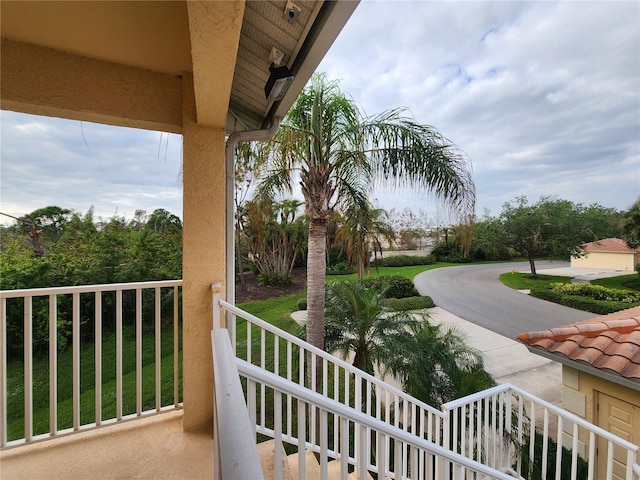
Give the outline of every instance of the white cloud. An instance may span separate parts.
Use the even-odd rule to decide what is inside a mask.
[[[634,2],[371,2],[363,1],[320,67],[331,78],[342,78],[342,87],[370,114],[399,106],[408,106],[418,121],[434,126],[466,151],[473,165],[478,195],[478,213],[488,206],[496,214],[503,203],[523,193],[535,200],[541,195],[556,195],[582,204],[599,203],[621,209],[628,208],[640,193],[640,4]]]
[[[478,198],[477,214],[482,215],[485,207],[497,215],[503,203],[524,194],[534,201],[541,195],[552,195],[583,204],[599,203],[605,206],[626,210],[640,194],[640,3],[633,1],[528,2],[518,1],[373,1],[363,0],[319,67],[331,78],[341,80],[341,86],[370,116],[391,108],[408,107],[418,122],[433,125],[465,151],[472,163]],[[132,216],[135,209],[163,208],[181,215],[181,137],[165,134],[2,112],[1,179],[2,211],[20,215],[52,203],[84,212],[93,204],[97,214],[108,217],[116,213]],[[385,209],[425,208],[435,217],[436,202],[425,193],[376,191],[373,195]]]

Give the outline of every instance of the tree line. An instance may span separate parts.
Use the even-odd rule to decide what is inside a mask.
[[[115,215],[109,219],[95,218],[93,210],[83,213],[55,206],[48,206],[34,211],[18,219],[14,225],[0,227],[0,285],[2,289],[30,288],[174,279],[182,277],[182,222],[178,217],[163,209],[158,209],[150,214],[138,209],[131,220]]]

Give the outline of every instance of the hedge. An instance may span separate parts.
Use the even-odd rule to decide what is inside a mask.
[[[401,255],[395,255],[377,259],[371,264],[375,266],[396,267],[408,266],[425,265],[431,265],[436,263],[436,259],[433,255],[423,256]]]
[[[384,287],[383,294],[384,298],[403,298],[419,296],[419,293],[416,289],[413,281],[405,277],[399,276],[382,276],[375,278],[368,278],[361,280],[361,281],[366,288],[374,287],[380,289]]]
[[[398,299],[399,298],[390,298],[385,301],[385,305],[394,310],[399,311],[420,310],[434,307],[435,305],[431,297],[427,296],[417,296],[413,297],[410,297]]]
[[[597,287],[592,285],[574,285],[568,284],[569,287],[575,287],[574,291],[570,293],[571,288],[559,288],[554,286],[562,284],[552,284],[549,286],[536,286],[531,288],[530,295],[534,297],[560,304],[573,308],[598,314],[604,315],[637,306],[640,306],[640,301],[631,302],[627,301],[601,299],[588,296],[589,289],[583,287]],[[605,289],[610,291],[621,292],[621,290],[609,289]],[[609,298],[616,298],[616,294],[612,294]],[[617,298],[630,298],[622,296]],[[581,295],[575,292],[583,292]]]

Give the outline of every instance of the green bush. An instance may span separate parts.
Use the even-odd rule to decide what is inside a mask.
[[[436,259],[433,255],[423,256],[399,255],[395,255],[378,259],[372,263],[376,266],[395,267],[425,265],[436,264]]]
[[[385,301],[385,305],[396,311],[404,311],[425,309],[434,307],[435,305],[431,297],[427,296],[414,296],[416,297],[398,298],[390,298]]]
[[[414,285],[412,280],[399,276],[380,276],[382,277],[362,279],[362,283],[367,288],[377,288],[382,291],[384,298],[403,298],[419,296],[419,294]]]
[[[530,440],[521,446],[522,461],[520,473],[523,477],[529,480],[542,480],[542,475],[541,466],[543,465],[542,456],[544,449],[544,438],[536,429],[534,444],[534,458],[530,458]],[[557,460],[557,444],[553,439],[547,438],[547,476],[543,478],[556,478]],[[560,468],[560,478],[570,478],[572,470],[572,450],[562,447],[562,454]],[[576,464],[576,479],[581,480],[586,480],[588,477],[588,464],[582,457],[578,456]]]
[[[328,266],[326,272],[327,275],[345,275],[354,273],[354,269],[346,262],[339,262],[335,264]]]
[[[530,292],[531,296],[581,310],[604,315],[640,305],[640,295],[631,291],[612,289],[596,285],[582,284],[567,284],[553,283],[548,286],[538,286],[531,288]]]
[[[307,310],[307,299],[305,298],[301,299],[297,302],[297,310]]]

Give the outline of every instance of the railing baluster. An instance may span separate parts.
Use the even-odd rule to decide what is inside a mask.
[[[100,425],[102,420],[102,292],[98,291],[94,295],[94,313],[95,317],[94,332],[94,352],[95,374],[94,388],[95,390],[95,420],[96,426]]]
[[[24,304],[24,342],[25,342],[23,355],[24,357],[24,433],[26,441],[30,441],[33,434],[33,421],[32,417],[33,413],[33,394],[32,390],[33,386],[32,357],[32,346],[33,342],[32,335],[32,296],[25,297]]]
[[[319,409],[319,414],[320,444],[320,455],[321,477],[323,479],[328,479],[328,472],[327,470],[329,458],[328,455],[328,415],[327,411],[323,409]]]
[[[347,419],[338,415],[334,415],[335,420],[336,419],[340,418],[340,428],[339,432],[340,442],[340,478],[342,479],[347,478],[348,474],[349,445],[349,423]]]
[[[597,446],[596,445],[596,440],[595,433],[592,431],[589,436],[589,445],[588,466],[588,480],[594,480],[595,468],[596,459],[595,454]]]
[[[142,320],[143,316],[142,307],[142,289],[138,288],[135,291],[136,303],[135,322],[136,334],[136,410],[136,414],[141,416],[142,408],[142,365],[143,361],[142,354],[142,341],[143,343],[142,334],[143,329]]]
[[[578,437],[579,433],[578,428],[578,424],[574,422],[573,425],[572,436],[573,434],[572,443],[572,451],[571,474],[571,478],[573,479],[577,478],[577,471],[578,449]]]
[[[608,479],[612,478],[613,472],[614,447],[612,441],[609,440],[607,443],[606,467],[606,478]]]
[[[123,412],[123,399],[122,395],[123,391],[122,377],[123,371],[122,359],[123,349],[123,341],[122,337],[123,333],[122,326],[123,309],[122,300],[122,289],[118,289],[116,292],[116,418],[118,421],[122,420]]]
[[[49,295],[49,433],[52,437],[57,431],[57,295]]]
[[[306,413],[309,406],[304,402],[298,399],[297,404],[297,412],[298,434],[298,477],[302,479],[306,478],[306,439],[307,435],[306,426],[307,425],[306,418]]]
[[[275,451],[275,479],[283,479],[283,461],[282,452],[283,448],[282,437],[282,396],[281,392],[274,390],[274,429]]]
[[[161,348],[162,343],[161,340],[162,333],[161,322],[161,292],[160,287],[155,287],[155,393],[156,399],[155,404],[157,413],[161,410],[162,403],[161,376],[161,361],[162,363]]]
[[[78,430],[80,426],[80,293],[76,292],[72,294],[72,342],[73,346],[72,350],[73,354],[73,372],[72,376],[73,382],[73,429]]]
[[[178,286],[174,286],[173,289],[173,368],[174,402],[174,407],[178,407],[179,403],[179,297]],[[235,354],[236,343],[234,337],[232,345],[234,353]]]
[[[549,429],[549,411],[545,407],[543,415],[543,443],[542,466],[542,478],[546,480],[547,474],[547,465],[548,451]]]
[[[556,445],[556,464],[555,466],[556,470],[556,474],[555,476],[556,480],[561,480],[561,476],[562,470],[561,466],[562,464],[562,453],[563,437],[564,432],[563,429],[563,420],[562,416],[558,416],[557,420],[556,429],[557,434]]]
[[[7,349],[6,345],[7,339],[6,331],[7,315],[7,301],[5,297],[0,300],[0,448],[5,446],[7,442],[7,384]]]

